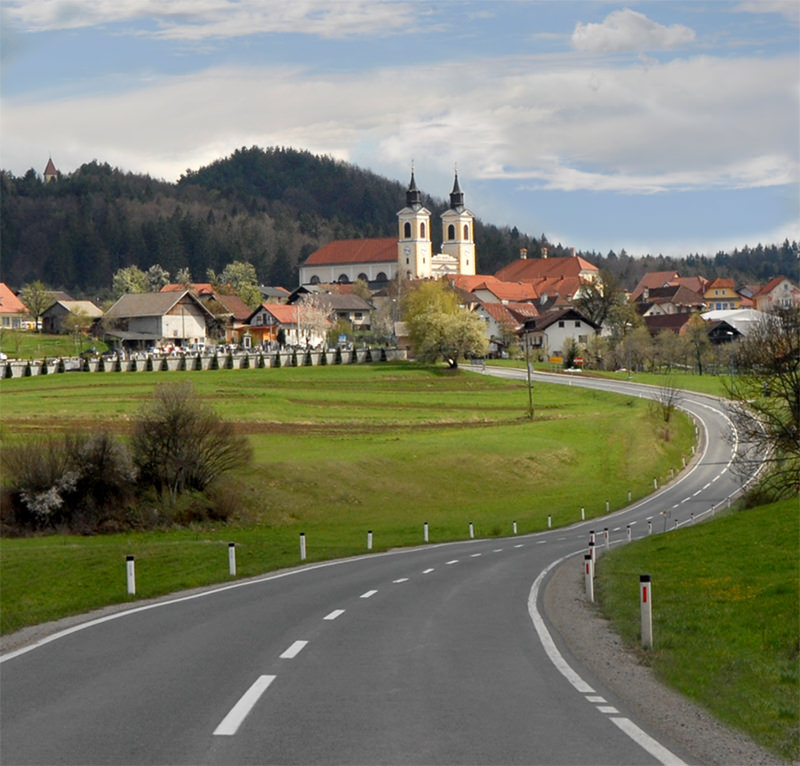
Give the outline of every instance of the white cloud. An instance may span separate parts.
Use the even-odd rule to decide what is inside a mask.
[[[743,12],[755,14],[760,14],[773,13],[782,15],[789,20],[796,23],[800,22],[800,4],[795,0],[748,0],[739,4],[732,9],[737,12]]]
[[[296,33],[331,38],[366,35],[379,36],[411,27],[419,15],[419,10],[406,0],[267,0],[171,0],[164,2],[156,0],[12,0],[6,5],[9,18],[27,31],[62,30],[124,23],[132,27],[129,31],[171,40],[193,40],[238,37],[267,33]],[[134,23],[148,21],[147,31],[133,28]]]
[[[691,28],[678,24],[663,26],[653,21],[643,14],[629,9],[624,9],[610,13],[602,23],[577,23],[572,36],[572,46],[578,50],[594,53],[620,53],[675,49],[692,43],[696,35]]]
[[[771,59],[720,59],[702,57],[646,67],[542,67],[542,59],[472,61],[470,67],[481,75],[464,79],[464,63],[347,73],[313,74],[301,68],[223,68],[150,82],[131,92],[37,103],[30,99],[3,99],[3,167],[19,174],[42,163],[42,155],[51,151],[64,171],[95,158],[132,170],[170,179],[246,145],[286,145],[328,154],[395,177],[404,177],[412,158],[432,175],[437,187],[446,185],[455,163],[473,178],[508,178],[537,188],[648,193],[678,189],[745,188],[798,183],[798,107],[794,56]]]

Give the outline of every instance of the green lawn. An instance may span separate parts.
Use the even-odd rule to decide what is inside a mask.
[[[9,358],[34,359],[75,356],[82,351],[90,349],[94,347],[101,353],[107,349],[107,345],[101,341],[83,336],[78,339],[77,344],[74,336],[59,334],[50,334],[3,329],[0,332],[0,348]]]
[[[309,559],[363,553],[368,529],[374,530],[374,550],[422,542],[423,523],[429,522],[432,542],[466,538],[471,521],[478,536],[510,535],[515,520],[520,533],[546,528],[548,514],[555,526],[577,521],[584,506],[587,518],[626,504],[629,490],[635,499],[651,491],[653,478],[665,479],[690,451],[694,428],[686,418],[678,418],[664,440],[663,426],[645,400],[555,386],[537,386],[537,419],[526,419],[527,391],[523,383],[403,363],[375,365],[160,373],[82,373],[2,380],[2,438],[5,445],[26,436],[63,430],[110,428],[124,434],[136,409],[150,397],[155,383],[190,378],[200,394],[250,438],[256,459],[230,482],[225,494],[235,511],[236,523],[215,530],[212,526],[90,538],[56,536],[1,540],[2,632],[125,599],[123,557],[131,553],[143,562],[137,581],[141,597],[227,579],[225,546],[230,539],[240,545],[240,574],[254,574],[298,563],[299,532],[307,533]]]
[[[716,717],[741,730],[788,761],[800,759],[800,624],[800,510],[797,497],[777,504],[734,513],[713,521],[645,539],[602,556],[598,564],[597,591],[601,607],[630,646],[640,645],[639,574],[652,575],[654,649],[642,653],[659,677],[711,711]]]

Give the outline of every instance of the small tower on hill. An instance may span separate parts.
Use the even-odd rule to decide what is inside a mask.
[[[58,172],[53,163],[52,158],[49,158],[46,167],[44,171],[44,182],[49,183],[54,182],[58,180]]]

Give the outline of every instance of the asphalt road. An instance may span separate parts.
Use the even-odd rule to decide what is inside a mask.
[[[684,393],[680,404],[697,418],[702,438],[696,459],[677,481],[621,512],[546,533],[487,540],[478,539],[450,544],[423,547],[308,566],[106,616],[0,658],[0,759],[2,763],[141,764],[385,764],[637,764],[690,762],[680,743],[657,741],[637,717],[570,657],[540,611],[540,589],[555,562],[586,548],[592,528],[603,546],[602,529],[608,526],[611,544],[625,544],[629,526],[632,539],[660,532],[712,512],[742,488],[730,469],[729,423],[712,398]],[[652,395],[655,390],[604,381],[592,383],[604,388]]]

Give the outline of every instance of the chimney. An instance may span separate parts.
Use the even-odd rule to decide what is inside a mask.
[[[544,260],[548,258],[548,248],[546,247],[542,247],[541,250],[541,256]]]
[[[521,260],[526,260],[527,258],[527,249],[525,248],[521,248],[519,254]]]
[[[575,248],[573,247],[570,248],[571,256],[574,257],[575,257],[576,253]]]

